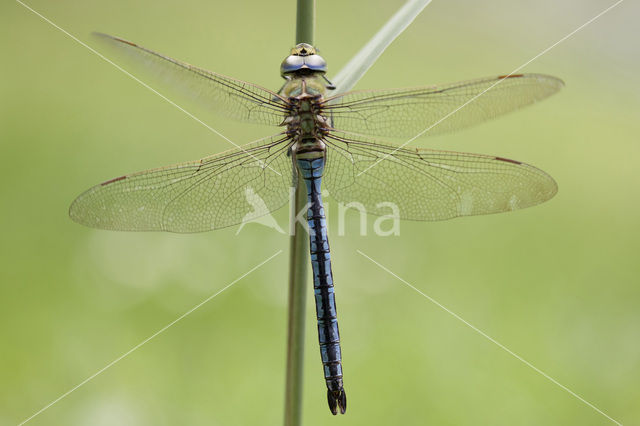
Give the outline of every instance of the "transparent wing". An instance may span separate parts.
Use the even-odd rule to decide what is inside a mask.
[[[123,39],[100,33],[94,33],[100,40],[124,53],[134,62],[144,67],[147,71],[163,83],[176,88],[202,105],[210,109],[223,114],[231,118],[249,122],[272,125],[279,125],[283,121],[287,108],[287,101],[274,92],[256,85],[212,72],[166,56]]]
[[[343,203],[355,202],[360,203],[368,213],[379,215],[397,214],[401,219],[431,221],[443,220],[461,216],[497,213],[529,207],[543,202],[553,197],[558,190],[554,180],[544,172],[532,166],[516,161],[493,156],[421,149],[398,148],[391,145],[370,142],[349,134],[338,132],[327,137],[327,164],[323,180],[332,197]]]
[[[351,92],[327,99],[325,111],[335,129],[356,133],[392,137],[413,137],[426,130],[425,135],[434,135],[468,127],[541,100],[557,92],[564,84],[560,79],[542,74],[518,74],[520,75],[502,76],[461,82],[439,87],[435,86],[403,89],[374,90]]]
[[[281,134],[239,148],[191,162],[136,173],[115,178],[98,185],[81,194],[71,205],[69,214],[74,221],[92,227],[112,230],[147,231],[197,232],[223,228],[262,216],[287,204],[292,177],[291,159],[287,154],[290,140]]]

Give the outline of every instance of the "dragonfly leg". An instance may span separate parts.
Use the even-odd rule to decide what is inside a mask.
[[[329,84],[325,87],[329,90],[335,90],[336,88],[336,86],[323,74],[322,73],[322,78]]]

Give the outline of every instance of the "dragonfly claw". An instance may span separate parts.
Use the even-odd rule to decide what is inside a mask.
[[[329,407],[333,415],[337,415],[338,409],[339,407],[341,415],[346,412],[346,394],[343,388],[335,391],[329,390],[327,394]]]

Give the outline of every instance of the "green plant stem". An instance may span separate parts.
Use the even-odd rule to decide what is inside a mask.
[[[302,417],[305,323],[307,284],[307,273],[309,242],[307,232],[303,225],[296,220],[296,215],[306,207],[307,196],[303,179],[298,175],[293,181],[297,183],[290,216],[290,229],[292,233],[290,241],[288,324],[287,355],[284,426],[300,426]],[[315,12],[315,0],[297,0],[296,35],[296,43],[313,43]],[[294,165],[294,173],[297,173]]]
[[[313,45],[314,41],[315,21],[315,0],[297,0],[296,32],[296,43],[307,43]]]
[[[293,234],[290,239],[289,293],[288,310],[288,331],[285,399],[285,411],[284,422],[285,426],[297,426],[301,425],[302,410],[305,322],[307,285],[306,285],[308,258],[308,235],[303,225],[295,221],[295,214],[305,208],[306,202],[306,192],[302,178],[299,178],[294,198],[292,213],[290,218]]]

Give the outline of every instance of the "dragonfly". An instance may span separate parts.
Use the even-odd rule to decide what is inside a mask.
[[[279,127],[279,133],[243,146],[197,160],[120,176],[96,185],[77,197],[70,207],[69,216],[78,223],[100,229],[134,231],[164,231],[186,233],[214,230],[240,224],[249,212],[254,217],[268,214],[289,202],[290,188],[302,183],[307,197],[306,219],[308,223],[318,334],[329,408],[333,414],[345,413],[347,402],[343,381],[342,357],[327,227],[321,189],[324,185],[332,197],[340,202],[359,202],[372,215],[388,215],[388,203],[395,204],[399,220],[438,221],[457,217],[505,212],[536,205],[552,198],[558,190],[554,179],[540,169],[522,162],[498,156],[414,148],[387,142],[390,138],[410,138],[422,133],[435,135],[468,127],[539,101],[557,92],[564,85],[560,79],[544,74],[515,74],[485,78],[438,86],[356,91],[332,95],[333,86],[327,76],[327,63],[314,46],[305,43],[297,44],[281,64],[280,72],[285,84],[276,91],[200,68],[161,54],[121,38],[101,34],[101,38],[124,52],[214,112],[242,121]],[[260,203],[251,202],[249,195],[260,198]]]

